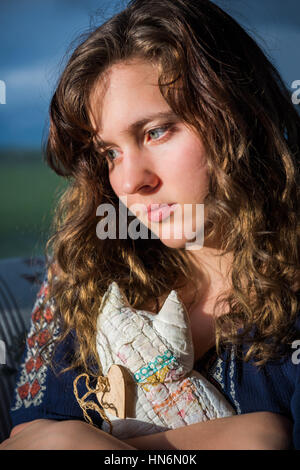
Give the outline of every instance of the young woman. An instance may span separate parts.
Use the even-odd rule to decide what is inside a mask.
[[[48,243],[47,274],[33,310],[32,321],[11,412],[14,427],[10,438],[2,444],[2,448],[187,449],[273,449],[300,448],[300,374],[294,348],[299,335],[299,172],[300,119],[278,73],[255,42],[236,22],[213,3],[206,0],[132,0],[127,7],[90,34],[74,51],[61,77],[51,103],[47,161],[55,172],[69,179],[70,185],[62,198],[55,218],[54,233]],[[120,440],[85,422],[84,415],[100,428],[104,414],[91,393],[88,407],[81,409],[77,398],[92,390],[101,371],[101,359],[97,354],[95,336],[99,305],[111,281],[116,281],[125,293],[132,307],[157,313],[172,288],[176,289],[188,311],[193,337],[195,369],[202,372],[220,390],[236,411],[236,415],[126,440]],[[165,206],[159,211],[137,212],[138,219],[148,231],[149,238],[99,237],[99,206],[110,203],[121,218],[120,201],[129,209],[135,204]],[[183,230],[175,237],[181,218],[175,216],[185,205],[204,206],[204,242],[202,247],[190,247],[191,240]],[[189,216],[194,235],[201,227],[193,211]],[[78,389],[73,388],[74,380],[83,372],[89,375],[90,382],[78,381]],[[168,223],[172,230],[167,234],[162,228]],[[166,207],[175,204],[171,209],[163,219]],[[117,228],[125,223],[117,217]]]

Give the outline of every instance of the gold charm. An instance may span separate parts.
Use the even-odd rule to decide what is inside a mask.
[[[113,363],[106,376],[109,383],[109,391],[105,392],[97,392],[97,398],[101,406],[106,403],[115,407],[106,409],[111,414],[121,419],[125,419],[127,417],[133,417],[134,391],[135,383],[125,367]]]

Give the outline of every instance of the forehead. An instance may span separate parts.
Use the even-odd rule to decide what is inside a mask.
[[[134,119],[142,118],[145,113],[150,114],[159,111],[166,111],[170,109],[160,92],[158,84],[159,69],[154,63],[138,60],[129,62],[116,64],[112,66],[102,75],[98,79],[90,95],[89,109],[93,127],[100,131],[105,130],[107,124],[112,120],[117,124],[118,121]]]

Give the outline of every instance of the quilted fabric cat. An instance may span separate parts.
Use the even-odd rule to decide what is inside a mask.
[[[193,370],[194,356],[192,337],[188,314],[176,291],[172,290],[157,315],[149,312],[132,308],[116,282],[112,282],[103,297],[97,321],[97,349],[104,373],[106,376],[112,364],[118,364],[126,368],[135,384],[135,393],[132,399],[134,411],[133,416],[120,419],[107,410],[105,411],[112,424],[112,434],[121,439],[154,433],[212,419],[234,415],[235,411],[219,391],[199,373]],[[104,421],[102,429],[108,432],[109,424]]]

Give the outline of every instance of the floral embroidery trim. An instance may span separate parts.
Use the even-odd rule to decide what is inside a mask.
[[[219,356],[215,364],[213,364],[212,368],[209,372],[210,375],[218,382],[222,389],[223,390],[224,390],[224,386],[223,375],[223,362],[221,358]]]
[[[241,414],[241,409],[239,404],[236,398],[235,385],[233,378],[234,377],[235,369],[235,363],[234,359],[235,353],[235,348],[233,347],[231,348],[230,359],[230,369],[229,373],[230,381],[230,393],[234,404],[236,408],[237,413],[240,414]]]
[[[27,339],[25,358],[20,368],[20,374],[16,384],[15,393],[15,402],[11,409],[13,411],[17,410],[23,406],[27,408],[31,406],[37,406],[42,403],[46,387],[45,385],[47,372],[47,366],[44,362],[41,353],[41,349],[51,337],[55,338],[58,334],[59,330],[54,323],[54,303],[50,299],[41,310],[41,306],[43,301],[48,292],[48,283],[45,278],[37,295],[36,301],[34,305],[31,317],[31,324]],[[50,345],[49,352],[53,349],[53,345]]]

